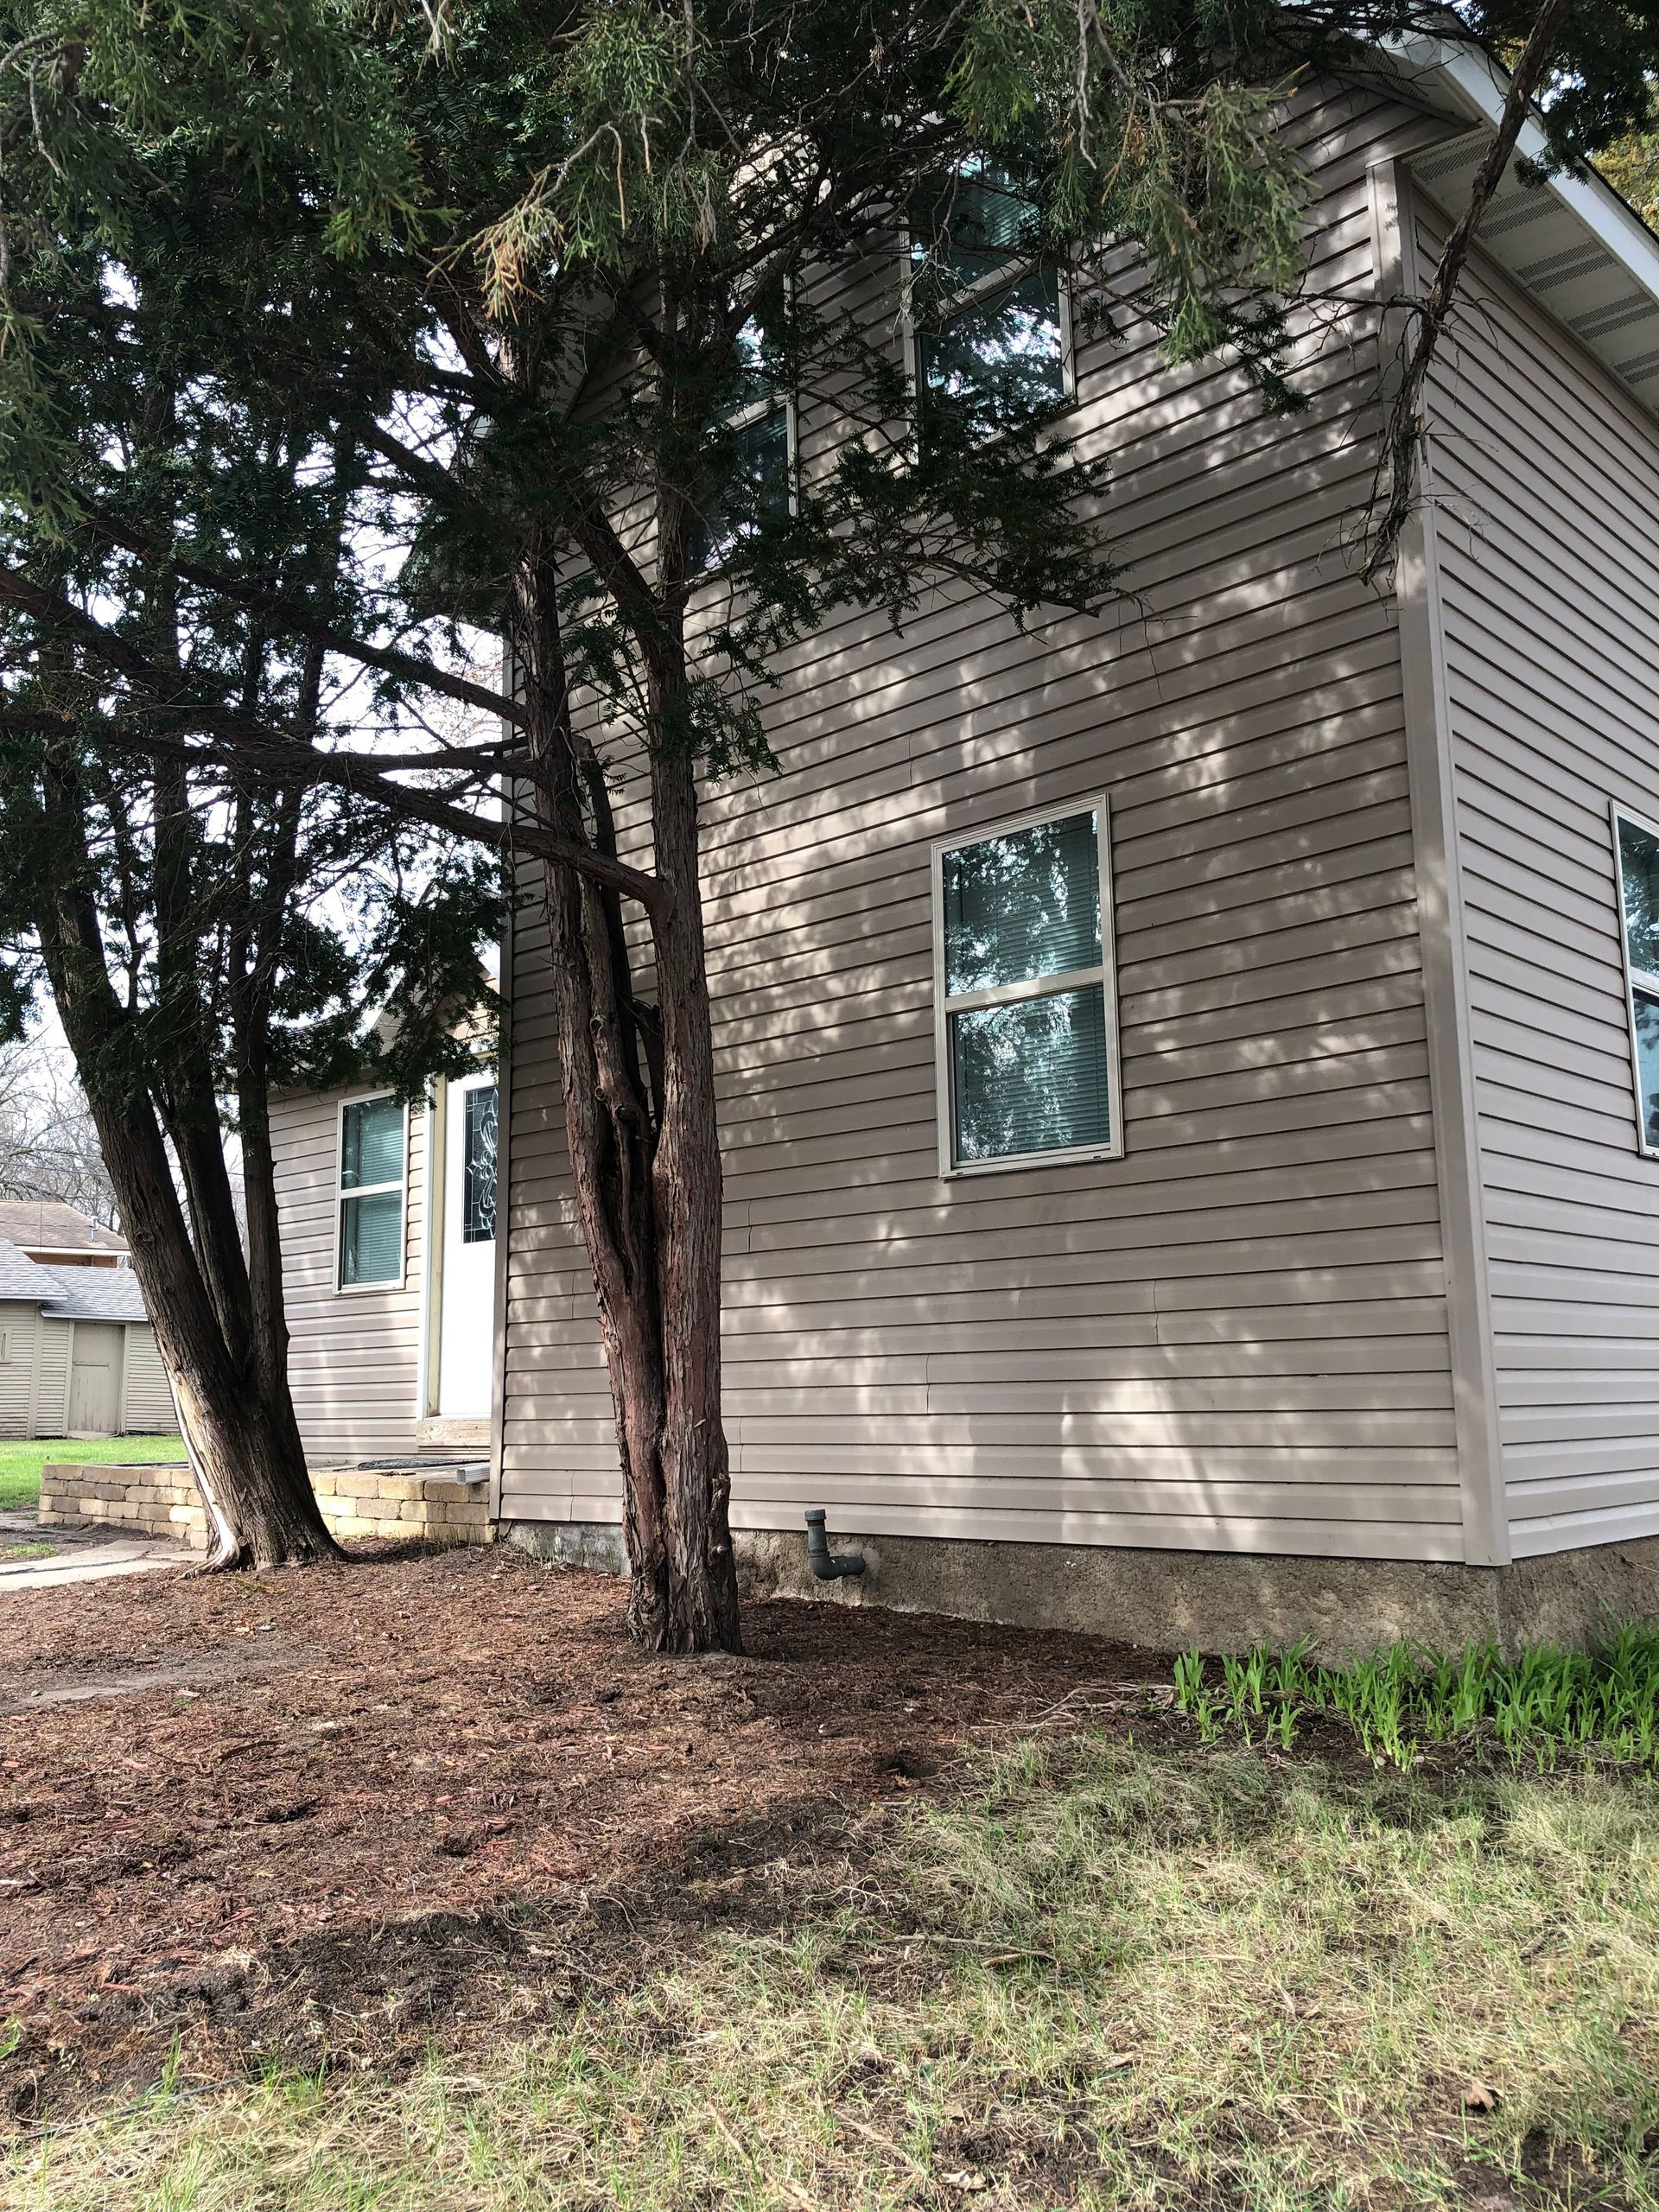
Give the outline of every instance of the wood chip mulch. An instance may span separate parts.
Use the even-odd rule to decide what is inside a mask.
[[[745,1609],[746,1656],[686,1662],[651,1657],[626,1639],[617,1580],[538,1565],[507,1548],[442,1552],[361,1546],[350,1566],[254,1578],[155,1574],[14,1595],[0,1612],[0,2130],[26,2130],[132,2093],[173,2061],[186,2082],[230,2078],[270,2061],[386,2064],[576,1999],[601,1968],[607,1929],[629,1931],[642,1911],[707,1921],[721,1868],[774,1863],[815,1831],[922,1786],[963,1751],[1167,1677],[1157,1658],[1091,1640],[826,1604],[772,1602]]]

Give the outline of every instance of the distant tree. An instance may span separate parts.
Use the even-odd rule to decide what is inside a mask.
[[[1276,119],[1294,73],[1376,34],[1458,27],[1440,6],[946,0],[207,0],[188,10],[135,10],[118,0],[0,0],[12,86],[5,112],[2,498],[52,516],[58,543],[155,557],[155,525],[85,469],[77,405],[59,401],[55,359],[89,319],[119,359],[155,348],[142,303],[162,297],[182,391],[213,390],[258,427],[305,425],[307,481],[358,518],[335,559],[283,566],[205,539],[175,571],[213,623],[256,623],[290,656],[373,672],[379,715],[353,735],[334,715],[326,744],[219,664],[187,673],[27,559],[0,577],[47,650],[111,677],[182,756],[245,779],[326,782],[540,864],[571,1166],[609,1368],[624,1483],[633,1631],[668,1649],[738,1644],[718,1344],[721,1179],[698,863],[698,799],[708,779],[769,762],[757,706],[786,647],[836,607],[868,607],[902,624],[935,589],[976,589],[1021,618],[1098,607],[1113,589],[1103,470],[1066,440],[1055,390],[1001,341],[957,350],[916,404],[892,341],[894,302],[861,321],[845,280],[909,235],[912,313],[944,322],[974,268],[1066,269],[1079,313],[1109,330],[1128,306],[1161,328],[1171,359],[1231,357],[1274,408],[1297,404],[1284,369],[1285,302],[1301,270],[1301,181]],[[1533,54],[1562,159],[1591,150],[1646,112],[1652,13],[1553,2]],[[774,423],[786,391],[838,412],[839,442],[779,496]],[[493,739],[423,759],[397,750],[439,699],[493,711],[512,734],[510,762]],[[512,681],[496,692],[456,673],[461,623],[505,634]],[[1498,0],[1461,10],[1469,35],[1505,52],[1538,31],[1539,10]],[[615,798],[625,782],[645,804],[646,834],[622,838]],[[1413,424],[1402,423],[1388,498],[1408,497]],[[475,811],[512,768],[499,821]],[[67,292],[60,269],[85,251],[92,266]]]
[[[0,1198],[54,1201],[72,1205],[104,1227],[119,1226],[119,1208],[99,1147],[96,1128],[67,1052],[37,1034],[0,1047]]]

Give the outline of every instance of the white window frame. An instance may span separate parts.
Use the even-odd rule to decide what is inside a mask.
[[[408,1268],[407,1253],[410,1117],[408,1102],[402,1108],[402,1173],[398,1179],[373,1185],[358,1185],[347,1190],[343,1184],[345,1115],[349,1109],[395,1098],[392,1090],[382,1090],[342,1098],[338,1107],[334,1156],[334,1294],[348,1296],[392,1292],[406,1287]],[[399,1247],[401,1263],[398,1276],[379,1281],[347,1284],[343,1281],[344,1211],[346,1200],[387,1194],[395,1190],[399,1195]]]
[[[1631,1077],[1637,1149],[1644,1158],[1659,1159],[1659,1147],[1649,1141],[1640,1077],[1641,1058],[1634,1001],[1637,990],[1659,999],[1659,972],[1638,969],[1631,961],[1623,874],[1623,857],[1618,828],[1624,822],[1659,842],[1659,823],[1615,800],[1610,807],[1620,955],[1624,981],[1625,1007],[1631,1055]]]
[[[1010,289],[1040,269],[1053,267],[1057,280],[1061,340],[1062,396],[1066,404],[1074,403],[1077,396],[1076,348],[1070,270],[1039,258],[1029,259],[1015,255],[954,296],[948,308],[919,318],[916,313],[915,288],[919,271],[913,255],[914,240],[907,220],[901,220],[899,228],[901,263],[900,315],[906,375],[913,415],[918,426],[927,395],[921,357],[923,334],[943,327],[999,289]],[[1001,435],[1001,429],[988,433],[991,439]]]
[[[1112,894],[1109,802],[1104,793],[1094,793],[1033,809],[936,842],[931,847],[936,1107],[940,1178],[949,1181],[1036,1167],[1119,1160],[1125,1156]],[[1060,995],[1098,984],[1103,989],[1111,1141],[1004,1155],[989,1160],[957,1162],[955,1157],[955,1065],[950,1038],[950,1016],[991,1006]],[[1100,886],[1102,958],[1100,965],[1051,974],[976,991],[948,995],[944,878],[944,857],[976,844],[1087,812],[1094,813]]]

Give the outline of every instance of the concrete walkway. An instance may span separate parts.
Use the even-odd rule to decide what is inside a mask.
[[[119,1536],[102,1529],[41,1528],[33,1512],[0,1512],[0,1598],[15,1592],[76,1583],[188,1564],[193,1556],[186,1547],[164,1540]],[[54,1548],[49,1554],[7,1557],[9,1547],[49,1542]]]

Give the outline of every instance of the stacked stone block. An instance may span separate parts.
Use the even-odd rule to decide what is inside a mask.
[[[336,1535],[474,1544],[493,1541],[486,1485],[416,1474],[346,1468],[315,1471],[312,1480],[324,1519]],[[128,1535],[167,1537],[204,1550],[207,1541],[207,1519],[187,1466],[53,1464],[43,1468],[39,1516],[41,1525],[104,1525]]]

